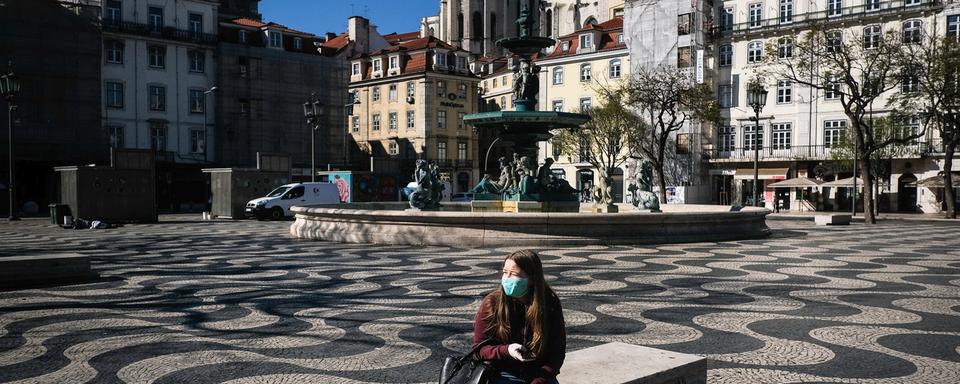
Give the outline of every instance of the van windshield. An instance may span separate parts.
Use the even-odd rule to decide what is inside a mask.
[[[286,186],[282,186],[275,189],[269,193],[266,197],[275,197],[283,195],[284,193],[290,189],[290,187]]]

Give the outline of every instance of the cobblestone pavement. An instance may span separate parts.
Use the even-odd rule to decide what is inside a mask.
[[[290,222],[165,222],[106,230],[64,231],[37,219],[0,224],[0,256],[75,251],[91,256],[101,280],[79,285],[0,292],[0,382],[35,383],[113,382],[160,383],[282,383],[434,382],[443,357],[467,350],[470,325],[480,297],[495,286],[504,249],[351,245],[291,240],[286,233]],[[854,382],[859,383],[960,383],[960,226],[951,223],[887,222],[874,226],[816,227],[808,221],[770,221],[775,236],[763,240],[636,247],[588,247],[541,250],[550,282],[562,297],[571,351],[616,340],[709,357],[710,383]]]

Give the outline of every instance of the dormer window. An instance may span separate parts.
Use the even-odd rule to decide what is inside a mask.
[[[570,45],[569,41],[563,41],[561,45],[561,51],[565,52],[569,50],[570,46]]]
[[[434,57],[435,55],[435,64],[440,66],[444,66],[447,65],[446,62],[446,55],[445,53],[440,51],[436,51]]]
[[[247,37],[247,31],[243,30],[239,30],[238,33],[238,42],[241,43],[246,43]]]
[[[282,47],[282,35],[280,32],[272,31],[268,31],[268,32],[270,47],[278,48]]]
[[[461,56],[457,56],[456,61],[456,66],[458,69],[462,69],[466,67],[466,58]]]
[[[620,35],[619,33],[617,38],[618,44],[623,44],[624,42],[624,37],[622,33]]]
[[[352,64],[352,75],[357,76],[355,75],[360,75],[361,71],[361,63],[357,62],[353,63]]]
[[[591,34],[584,34],[579,36],[580,49],[584,50],[588,50],[593,48],[593,35]]]
[[[373,70],[374,72],[378,72],[382,70],[381,63],[381,59],[377,59],[373,60]]]
[[[298,50],[302,49],[302,38],[298,37],[294,37],[293,42],[293,47]]]
[[[389,68],[390,70],[399,69],[399,57],[397,56],[393,56],[389,58]]]

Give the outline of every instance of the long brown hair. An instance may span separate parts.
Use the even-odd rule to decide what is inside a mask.
[[[546,351],[549,330],[547,317],[549,307],[555,295],[545,280],[541,261],[537,253],[531,250],[519,250],[508,255],[504,261],[513,260],[522,271],[527,275],[530,301],[525,314],[526,322],[530,327],[533,333],[531,343],[527,347],[537,356],[543,356]],[[506,342],[510,335],[510,312],[515,300],[504,293],[502,286],[492,293],[491,311],[488,320],[489,325],[485,333],[494,337],[502,342]]]

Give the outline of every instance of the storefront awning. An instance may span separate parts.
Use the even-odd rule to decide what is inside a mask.
[[[822,181],[810,178],[793,178],[776,182],[768,185],[767,187],[780,188],[799,188],[818,187],[824,182]]]
[[[759,168],[758,173],[758,179],[765,180],[771,180],[769,179],[780,180],[785,179],[790,168]],[[747,168],[743,169],[737,169],[734,178],[737,179],[752,179],[754,176],[754,170],[751,168]]]

